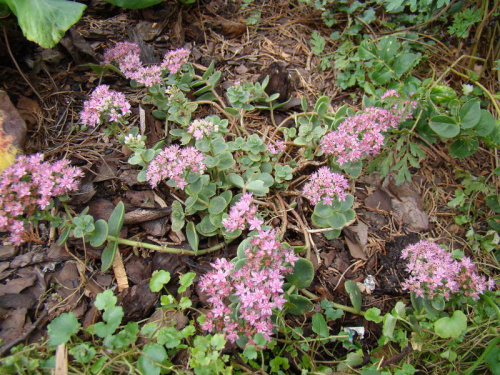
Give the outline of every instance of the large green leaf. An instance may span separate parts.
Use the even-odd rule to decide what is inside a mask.
[[[435,333],[439,336],[443,338],[456,338],[466,330],[467,326],[467,317],[462,311],[458,310],[453,313],[452,317],[444,317],[436,321],[434,324]]]
[[[285,307],[286,313],[297,315],[302,315],[312,311],[314,306],[310,300],[306,297],[296,294],[292,294],[287,297],[287,302],[285,303]]]
[[[55,319],[48,325],[49,345],[53,345],[56,346],[68,342],[71,336],[72,335],[77,333],[79,329],[80,325],[73,312],[68,313],[64,313]]]
[[[444,138],[452,138],[456,136],[460,133],[460,127],[453,118],[443,115],[439,115],[431,118],[429,124],[432,130],[436,132],[440,136]]]
[[[141,9],[153,6],[154,5],[158,4],[164,0],[104,0],[107,2],[120,7],[130,9]]]
[[[460,115],[460,119],[461,123],[460,124],[463,129],[471,128],[475,126],[479,123],[481,115],[480,103],[479,100],[471,100],[466,103],[461,107],[459,115]]]
[[[0,0],[0,3],[6,3],[16,16],[23,33],[27,39],[36,43],[45,48],[51,48],[55,46],[64,35],[67,30],[81,18],[86,5],[75,2],[63,0]]]
[[[478,138],[474,138],[470,137],[466,138],[464,137],[456,139],[450,146],[449,151],[450,155],[454,158],[464,158],[472,155],[478,150],[479,146]]]
[[[308,287],[311,283],[314,277],[314,268],[312,263],[308,260],[303,258],[299,258],[295,264],[293,268],[293,272],[286,275],[286,280],[291,284],[295,286],[300,289]]]

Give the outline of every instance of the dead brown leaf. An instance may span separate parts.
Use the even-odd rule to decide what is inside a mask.
[[[231,21],[223,21],[221,24],[221,30],[224,36],[228,38],[235,38],[240,36],[246,32],[247,27],[245,24],[237,22]]]

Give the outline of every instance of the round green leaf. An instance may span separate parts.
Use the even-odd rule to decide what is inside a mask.
[[[302,315],[312,311],[313,305],[311,301],[307,298],[303,296],[295,294],[287,296],[287,301],[285,304],[285,308],[286,312],[295,315]]]
[[[45,48],[51,48],[55,46],[64,35],[68,29],[80,19],[87,5],[76,2],[56,0],[5,0],[1,3],[6,3],[17,17],[19,25],[27,39],[36,43]]]
[[[347,221],[346,216],[342,213],[339,212],[334,214],[328,218],[328,222],[331,227],[335,229],[340,229],[344,227],[346,225]]]
[[[101,246],[106,240],[108,233],[108,225],[106,221],[102,219],[98,219],[94,224],[95,228],[91,235],[89,240],[91,245],[95,247]]]
[[[439,115],[431,118],[429,124],[431,128],[435,133],[444,138],[452,138],[456,136],[460,133],[460,128],[454,119],[448,116]]]
[[[452,317],[445,317],[438,320],[434,323],[434,328],[436,334],[443,338],[456,338],[462,334],[466,330],[467,326],[467,318],[462,311],[457,310],[453,313]]]
[[[222,197],[221,196],[217,196],[213,198],[212,198],[209,203],[208,212],[211,214],[218,214],[224,211],[227,206],[228,202]]]
[[[340,211],[345,211],[350,210],[354,202],[354,196],[350,194],[348,195],[347,195],[344,201],[341,201],[341,206]]]
[[[295,264],[293,268],[293,272],[286,275],[286,279],[290,284],[294,285],[299,289],[308,287],[311,283],[314,277],[314,268],[312,263],[308,260],[303,258],[299,258]]]
[[[314,214],[322,218],[327,218],[333,215],[334,213],[334,211],[330,205],[327,205],[322,203],[318,203],[314,208]]]
[[[137,362],[138,368],[142,375],[159,375],[162,369],[155,363],[161,363],[167,359],[167,352],[163,346],[153,342],[152,342],[143,347],[143,353],[145,354],[141,354]]]
[[[62,344],[67,343],[72,335],[77,333],[79,329],[80,325],[74,313],[70,312],[71,313],[64,313],[59,316],[52,321],[48,326],[48,331],[49,339],[48,344],[56,346]]]
[[[152,276],[150,282],[150,290],[153,292],[159,292],[163,287],[166,283],[167,285],[170,280],[170,272],[163,270],[158,270],[160,271],[155,271]]]
[[[323,218],[313,213],[311,217],[312,222],[318,227],[323,228],[328,228],[329,226],[328,220],[327,218]]]

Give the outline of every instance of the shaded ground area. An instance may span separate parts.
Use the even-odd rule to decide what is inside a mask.
[[[80,191],[70,202],[78,213],[87,205],[95,219],[107,219],[118,200],[125,203],[127,214],[122,236],[162,245],[187,246],[183,237],[170,229],[170,205],[174,198],[166,188],[151,190],[149,185],[136,182],[137,170],[129,164],[120,144],[95,130],[79,131],[78,122],[82,103],[99,83],[105,83],[127,94],[133,108],[132,124],[143,126],[150,146],[164,137],[164,124],[151,115],[151,108],[141,104],[141,92],[129,87],[127,80],[114,74],[99,76],[86,63],[99,63],[105,50],[121,40],[131,40],[141,44],[145,62],[155,62],[168,50],[180,47],[192,49],[191,59],[202,72],[213,61],[223,74],[221,87],[226,88],[237,80],[260,80],[275,61],[289,76],[274,76],[276,89],[291,93],[291,103],[275,115],[277,124],[286,118],[304,96],[313,102],[321,95],[328,96],[334,109],[346,103],[360,109],[360,97],[355,90],[345,92],[335,85],[335,70],[318,71],[318,58],[313,56],[309,44],[311,32],[325,28],[319,14],[307,8],[290,8],[287,2],[261,3],[262,17],[258,27],[246,27],[238,6],[213,0],[189,9],[168,2],[144,11],[126,11],[93,1],[86,14],[56,49],[43,51],[28,43],[14,30],[7,30],[6,37],[24,77],[20,75],[7,52],[1,56],[3,87],[28,126],[25,153],[43,152],[48,160],[67,158],[86,172]],[[339,239],[328,241],[319,233],[305,234],[301,227],[313,228],[305,218],[310,209],[300,197],[287,197],[287,203],[297,203],[297,212],[289,213],[285,239],[292,245],[303,245],[307,234],[314,250],[311,257],[316,269],[316,277],[309,291],[329,300],[350,304],[343,285],[347,279],[362,284],[368,276],[373,276],[376,286],[374,292],[365,291],[363,308],[378,307],[384,312],[390,310],[397,300],[406,296],[399,285],[405,276],[399,256],[401,249],[419,239],[418,233],[431,233],[433,238],[446,238],[450,247],[465,248],[464,230],[451,219],[456,212],[447,206],[459,181],[456,171],[469,171],[478,176],[490,173],[495,156],[485,149],[465,161],[452,161],[443,150],[424,146],[428,158],[420,170],[413,170],[413,182],[397,186],[391,178],[381,179],[375,174],[364,175],[353,183],[357,221],[345,229]],[[89,248],[74,240],[62,247],[54,244],[59,234],[53,229],[42,226],[32,231],[32,242],[20,248],[7,245],[0,247],[0,336],[4,345],[40,338],[47,322],[63,312],[73,311],[85,327],[99,319],[98,311],[92,304],[95,294],[117,285],[114,272],[103,274],[99,271],[102,248]],[[190,270],[202,275],[210,268],[209,263],[219,257],[234,257],[236,246],[230,246],[210,255],[197,258],[159,253],[122,246],[120,252],[129,285],[119,285],[118,300],[125,310],[125,321],[149,319],[160,296],[150,291],[148,283],[153,271],[163,269],[178,277]],[[249,129],[258,134],[269,133],[274,129],[268,112],[254,112]],[[371,347],[380,333],[374,326],[368,325],[365,346]],[[355,326],[359,323],[356,317],[347,315],[338,326]],[[202,308],[205,298],[193,287],[191,298]],[[214,114],[213,108],[201,105],[195,118]],[[145,110],[145,122],[140,124],[139,107]],[[305,176],[315,169],[308,166],[301,171]]]

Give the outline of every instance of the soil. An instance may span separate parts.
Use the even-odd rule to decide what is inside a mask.
[[[217,70],[222,71],[222,88],[238,80],[257,81],[264,71],[274,73],[271,84],[284,96],[290,96],[296,105],[303,96],[312,104],[321,95],[329,96],[333,109],[347,103],[358,109],[361,96],[355,90],[343,91],[335,85],[334,70],[318,71],[318,59],[311,53],[309,40],[312,31],[325,29],[319,13],[304,7],[292,9],[288,1],[258,2],[263,14],[258,27],[247,27],[238,6],[233,3],[215,0],[201,2],[190,8],[169,1],[142,11],[124,10],[99,1],[90,1],[85,15],[70,31],[60,44],[52,50],[44,50],[26,41],[15,27],[6,28],[0,51],[0,75],[3,88],[27,125],[25,153],[43,152],[47,161],[66,158],[86,172],[80,190],[70,202],[77,213],[88,205],[95,218],[107,218],[118,201],[124,202],[128,213],[137,211],[136,217],[125,225],[122,236],[158,244],[186,247],[185,239],[171,231],[169,213],[161,203],[168,208],[174,199],[168,190],[160,187],[153,192],[149,185],[136,182],[137,170],[129,164],[120,144],[97,131],[81,131],[77,129],[82,103],[99,83],[109,84],[113,89],[125,92],[133,107],[132,125],[139,124],[140,91],[129,87],[127,80],[115,74],[101,76],[90,69],[88,63],[99,63],[105,50],[123,39],[141,42],[144,60],[155,62],[168,50],[185,46],[192,50],[191,61],[202,69],[215,60]],[[376,287],[372,293],[364,292],[363,309],[375,306],[386,312],[398,301],[409,297],[400,287],[406,271],[398,255],[404,247],[424,236],[443,239],[451,248],[465,248],[464,231],[451,220],[455,212],[446,206],[459,182],[454,171],[461,169],[480,176],[490,172],[494,156],[484,149],[468,160],[450,163],[443,150],[427,149],[427,159],[420,170],[412,170],[413,182],[399,186],[374,174],[366,175],[352,183],[356,198],[357,222],[345,230],[339,239],[329,241],[319,234],[311,236],[316,276],[309,290],[320,297],[350,305],[344,286],[346,279],[361,283],[370,275],[375,278]],[[63,312],[73,311],[85,327],[100,318],[93,304],[94,297],[105,289],[118,287],[114,271],[100,272],[101,248],[90,248],[75,240],[61,246],[54,244],[58,234],[54,229],[42,225],[32,231],[32,241],[18,248],[8,245],[0,246],[0,337],[5,349],[18,342],[30,342],[43,337],[47,323]],[[119,287],[116,294],[125,311],[125,320],[140,320],[149,318],[159,304],[159,294],[150,292],[148,285],[152,272],[163,269],[169,271],[174,279],[191,270],[201,276],[210,269],[210,262],[219,257],[234,257],[234,245],[200,258],[158,253],[121,246],[120,253],[126,272],[128,287]],[[164,137],[163,124],[151,115],[151,108],[141,105],[146,112],[145,131],[150,146]],[[305,244],[297,217],[289,213],[289,226],[284,239],[294,245]],[[268,112],[253,113],[250,129],[258,133],[272,127]],[[194,286],[189,292],[196,306],[203,307],[204,298]],[[301,199],[287,196],[289,203],[298,202],[298,212],[308,212],[311,208]],[[338,326],[355,326],[359,323],[354,315],[346,314]],[[369,342],[375,343],[379,333],[375,326],[368,326]],[[202,107],[195,118],[212,114],[212,108]],[[295,109],[289,108],[275,115],[282,120]],[[418,214],[409,216],[404,214],[403,202]],[[6,43],[10,45],[12,56],[7,52]]]

